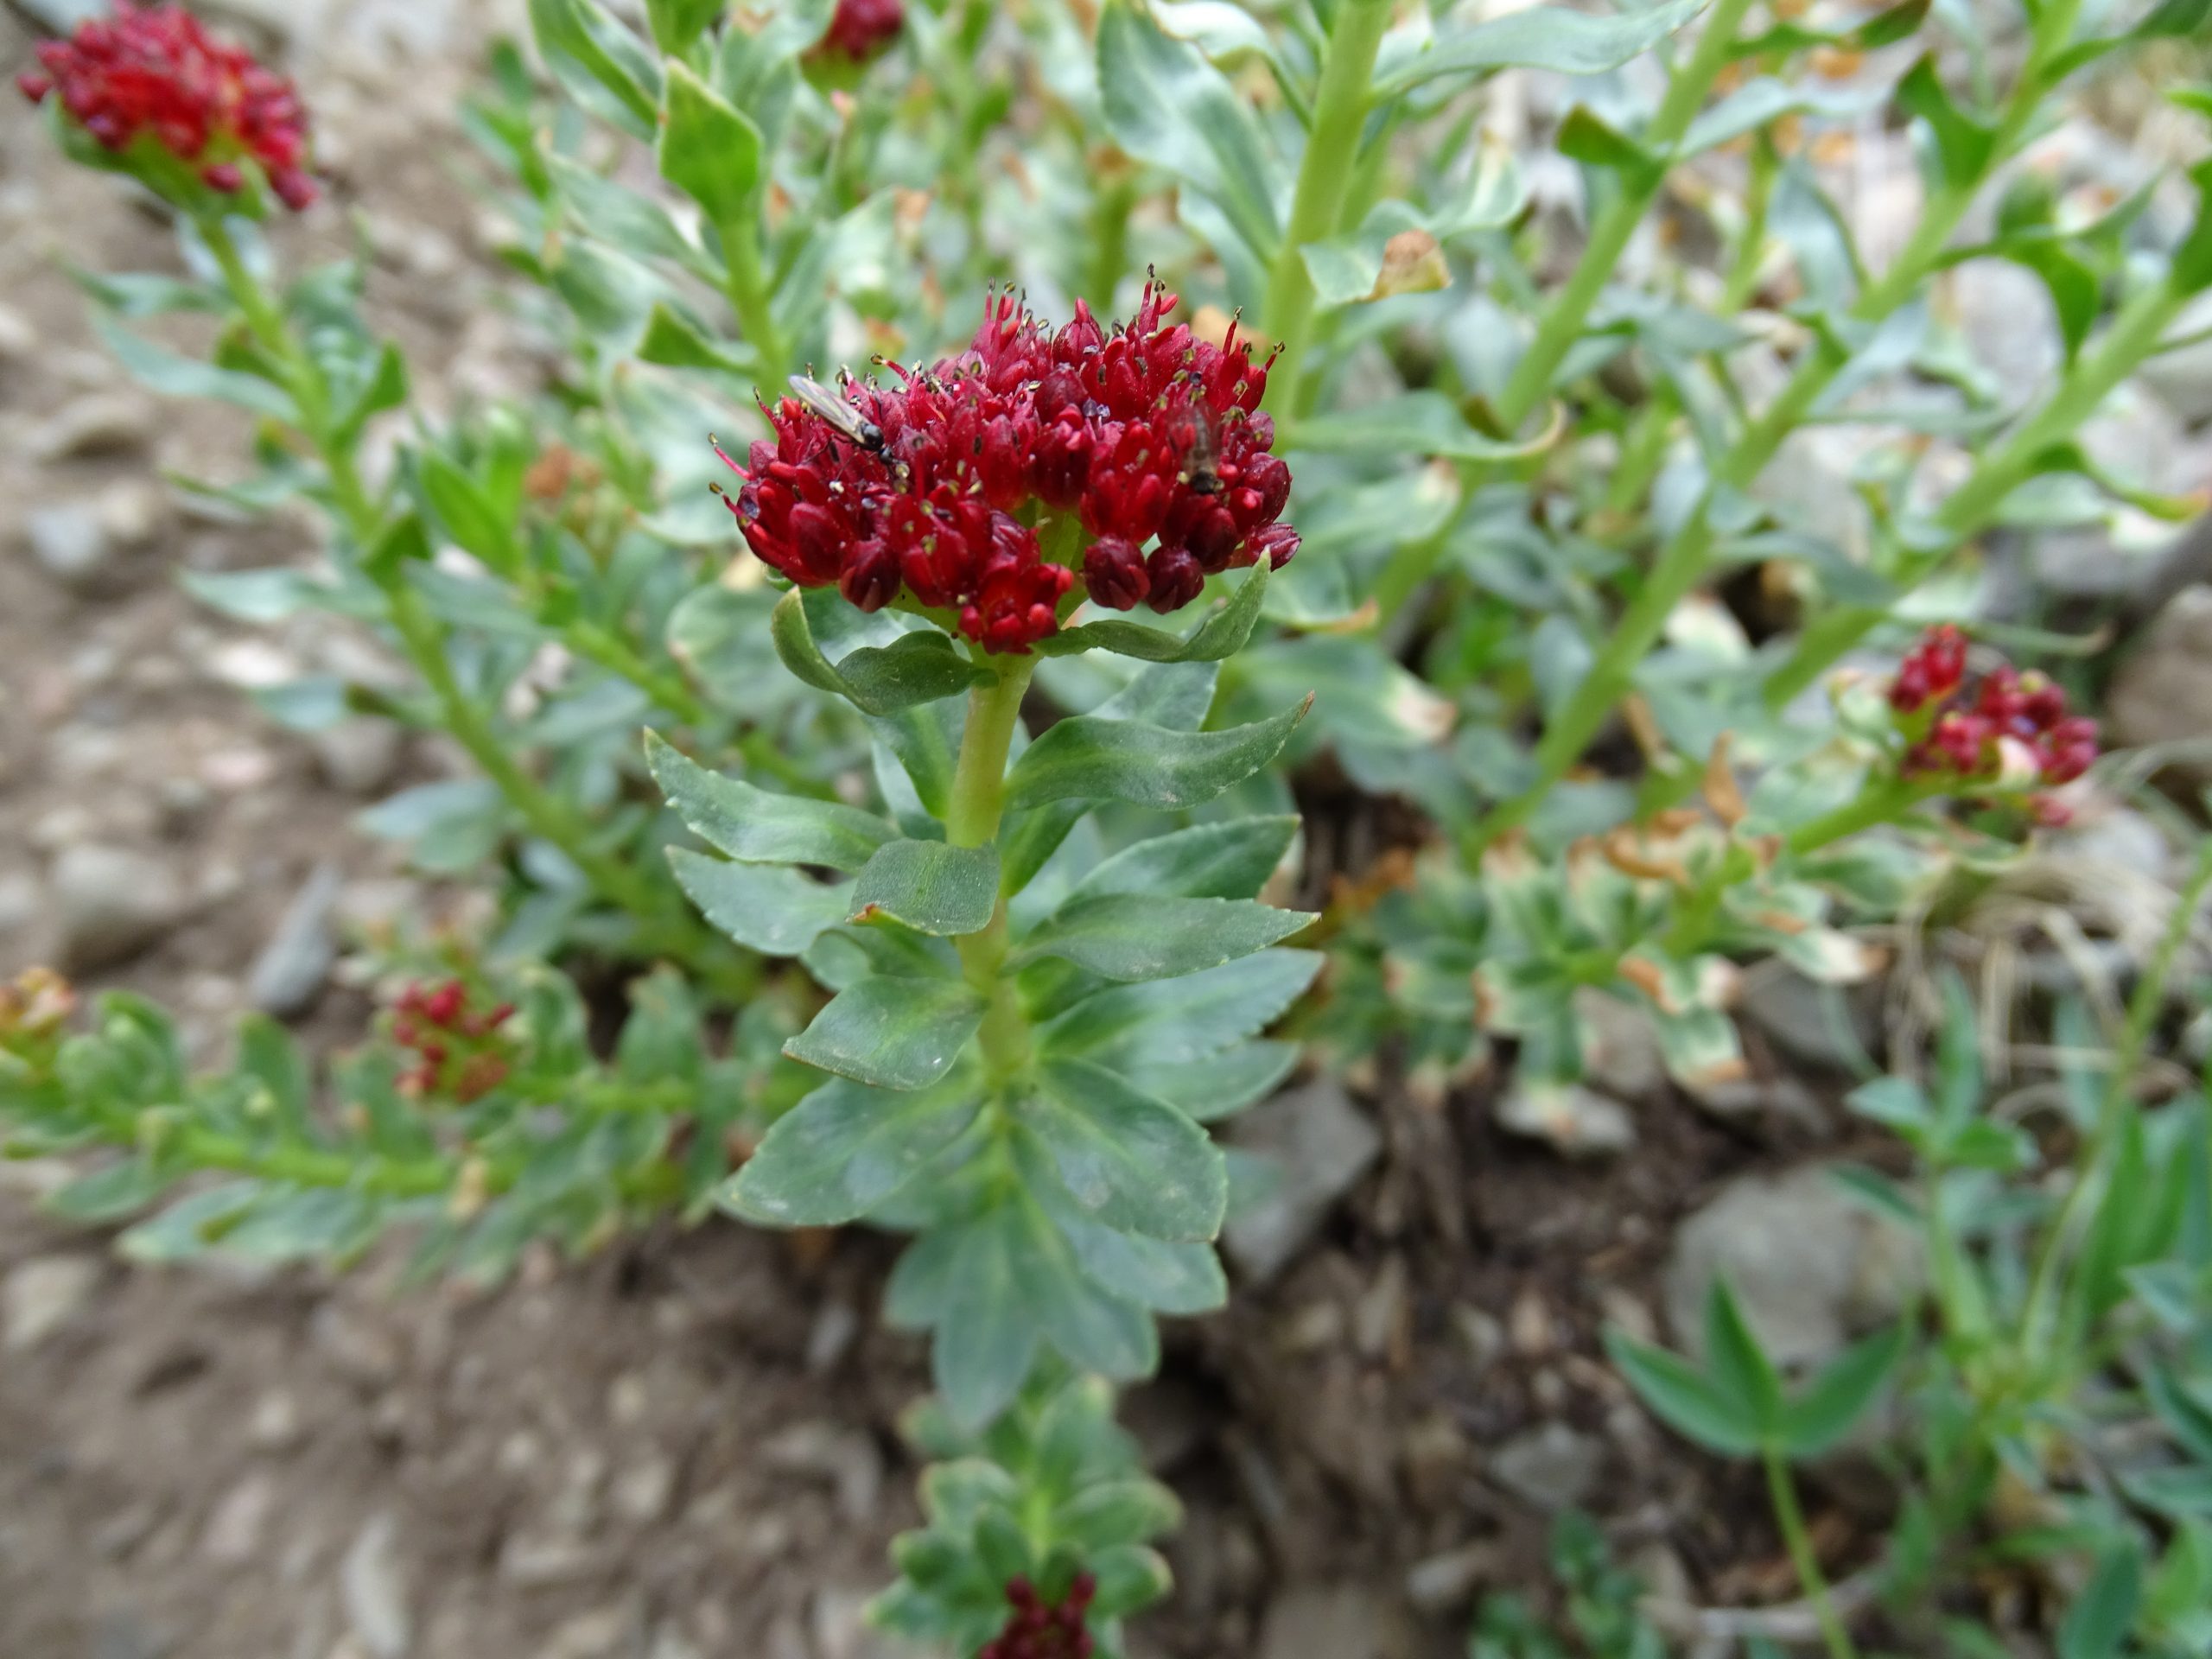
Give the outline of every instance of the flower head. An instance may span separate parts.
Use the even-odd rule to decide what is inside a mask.
[[[833,391],[806,382],[766,412],[774,436],[752,445],[730,507],[761,560],[802,587],[836,586],[860,608],[874,611],[904,594],[922,607],[951,611],[962,632],[994,652],[1022,652],[1058,628],[1061,602],[1079,582],[1091,603],[1123,611],[1141,601],[1164,614],[1192,601],[1210,574],[1267,559],[1278,569],[1295,553],[1299,537],[1281,518],[1292,486],[1288,467],[1272,453],[1274,423],[1258,409],[1268,374],[1233,330],[1218,346],[1167,319],[1177,299],[1155,283],[1131,321],[1108,332],[1079,302],[1074,319],[1055,334],[1010,295],[994,295],[970,346],[922,372],[892,365],[893,384],[847,381]],[[1072,568],[1046,558],[1039,530],[1069,537]]]
[[[1007,1599],[1014,1610],[999,1636],[979,1649],[977,1659],[1090,1659],[1095,1643],[1085,1625],[1085,1613],[1095,1594],[1095,1579],[1088,1573],[1077,1576],[1065,1598],[1057,1604],[1046,1604],[1027,1579],[1017,1577],[1007,1586]]]
[[[1906,777],[1998,783],[2015,787],[2061,785],[2082,777],[2098,757],[2098,729],[2094,721],[2069,713],[2063,691],[2044,676],[2001,663],[1977,677],[1968,675],[1965,639],[1955,626],[1933,627],[1902,663],[1890,690],[1890,702],[1916,734],[1901,764]]]
[[[279,199],[296,212],[313,203],[318,190],[308,170],[308,118],[290,81],[261,65],[246,50],[213,39],[191,14],[173,4],[144,9],[131,0],[118,0],[113,19],[85,22],[69,40],[46,42],[37,49],[41,71],[19,77],[18,86],[35,103],[55,95],[67,116],[105,150],[127,157],[146,147],[165,152],[191,168],[201,184],[223,195],[236,195],[246,187],[245,163],[257,166]]]
[[[905,24],[904,0],[839,0],[823,44],[825,50],[833,50],[856,63],[865,61],[889,45]]]
[[[78,1005],[75,991],[67,980],[50,969],[35,967],[21,972],[12,982],[0,982],[0,1052],[35,1064],[51,1059],[63,1028]]]
[[[469,988],[459,978],[433,985],[419,982],[406,988],[396,1003],[391,1027],[393,1039],[416,1057],[400,1080],[403,1091],[415,1096],[446,1096],[461,1104],[471,1103],[502,1084],[511,1071],[514,1045],[502,1029],[516,1011],[510,1002],[485,1010],[473,1006]]]

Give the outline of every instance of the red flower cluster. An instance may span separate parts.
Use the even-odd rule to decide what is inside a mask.
[[[245,186],[241,162],[257,162],[280,199],[296,211],[310,206],[318,192],[306,168],[308,120],[290,82],[257,62],[249,52],[212,39],[191,14],[174,5],[143,10],[132,0],[118,0],[114,20],[85,22],[71,40],[46,42],[37,49],[43,72],[20,76],[18,86],[35,103],[57,92],[67,114],[105,149],[120,154],[144,138],[195,168],[206,186],[227,195]]]
[[[823,45],[856,62],[863,62],[887,46],[903,28],[905,14],[903,0],[839,0]]]
[[[1904,776],[2063,785],[2082,776],[2098,756],[2098,732],[2094,721],[2069,714],[2063,690],[2040,674],[2001,664],[1970,682],[1967,671],[1966,641],[1955,626],[1932,627],[1903,662],[1890,692],[1891,702],[1902,714],[1917,715],[1930,710],[1923,733],[1906,752],[1902,768]]]
[[[961,632],[994,652],[1020,652],[1053,632],[1076,573],[1043,558],[1036,526],[1052,518],[1077,521],[1090,540],[1081,571],[1088,598],[1106,608],[1176,611],[1198,595],[1207,575],[1268,559],[1278,569],[1296,551],[1298,534],[1280,520],[1292,486],[1288,467],[1271,452],[1274,422],[1258,410],[1268,374],[1234,332],[1218,346],[1166,320],[1177,298],[1154,283],[1132,321],[1107,333],[1079,302],[1074,320],[1054,335],[1010,295],[994,296],[970,346],[921,373],[893,365],[898,385],[846,382],[826,412],[804,398],[785,398],[766,412],[776,436],[753,444],[732,508],[758,556],[803,588],[836,584],[852,604],[874,612],[905,592],[920,607],[955,611]]]
[[[393,1039],[418,1057],[399,1081],[402,1090],[415,1096],[445,1096],[464,1105],[474,1102],[505,1081],[511,1070],[512,1046],[499,1031],[515,1012],[512,1003],[503,1003],[486,1013],[470,1009],[468,988],[458,978],[431,988],[420,982],[407,987],[396,1004],[391,1027]]]
[[[1900,713],[1915,713],[1927,704],[1949,697],[1961,685],[1966,673],[1967,645],[1963,633],[1955,625],[1945,624],[1929,628],[1917,645],[1903,658],[1890,690],[1891,705]]]
[[[1090,1659],[1095,1643],[1085,1625],[1085,1612],[1095,1593],[1096,1581],[1089,1573],[1077,1576],[1065,1599],[1056,1605],[1046,1605],[1027,1579],[1017,1577],[1007,1586],[1007,1599],[1014,1610],[1000,1635],[980,1649],[976,1659]]]

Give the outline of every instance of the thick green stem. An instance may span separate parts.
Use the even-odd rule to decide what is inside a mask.
[[[947,839],[955,847],[981,848],[996,842],[1003,812],[1005,772],[1022,701],[1036,664],[1032,656],[1001,658],[997,683],[972,691],[946,822]],[[1012,979],[1002,972],[1010,945],[1007,903],[1001,897],[986,929],[956,940],[966,979],[988,1002],[978,1039],[994,1081],[1003,1083],[1028,1064],[1030,1039]]]
[[[1302,245],[1333,236],[1339,227],[1370,105],[1373,66],[1392,10],[1391,0],[1341,0],[1318,88],[1313,118],[1296,185],[1289,221],[1271,270],[1262,327],[1281,353],[1271,377],[1266,401],[1277,416],[1296,413],[1313,329],[1317,296],[1302,256]]]
[[[774,321],[770,288],[761,256],[760,228],[756,222],[723,227],[722,240],[725,261],[726,290],[744,339],[753,350],[758,374],[771,384],[779,385],[784,376],[791,372],[790,347]]]
[[[1796,827],[1785,838],[1786,848],[1792,855],[1803,856],[1876,825],[1894,822],[1936,791],[1899,779],[1879,784],[1870,784],[1856,798],[1831,811]]]
[[[1827,1580],[1820,1568],[1785,1458],[1778,1449],[1767,1446],[1761,1453],[1772,1507],[1785,1547],[1813,1611],[1831,1659],[1857,1659],[1857,1651],[1835,1611]]]
[[[2123,308],[2095,350],[2079,361],[2038,410],[1980,462],[1935,515],[1947,538],[1939,551],[1915,559],[1901,576],[1901,585],[1910,588],[1932,575],[1953,549],[1986,526],[2007,497],[2031,476],[2042,456],[2078,429],[2115,388],[2158,348],[2163,333],[2182,309],[2185,297],[2169,284],[2139,293]],[[1780,709],[1813,683],[1890,614],[1885,608],[1848,606],[1825,615],[1805,630],[1791,656],[1765,683],[1763,695],[1770,709]]]

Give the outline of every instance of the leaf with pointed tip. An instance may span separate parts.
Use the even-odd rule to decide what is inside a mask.
[[[1206,618],[1187,638],[1143,624],[1109,617],[1065,628],[1038,642],[1034,648],[1040,657],[1062,657],[1096,648],[1155,663],[1219,661],[1234,654],[1247,644],[1260,615],[1271,567],[1264,561],[1255,566],[1228,603]]]
[[[695,834],[731,857],[747,863],[803,863],[849,872],[862,868],[896,834],[888,823],[868,812],[840,804],[781,794],[706,770],[650,731],[645,739],[649,768],[678,815]]]
[[[1187,806],[1215,798],[1274,760],[1310,707],[1310,699],[1270,719],[1220,732],[1185,733],[1141,722],[1079,716],[1058,721],[1028,747],[1008,775],[1006,804],[1016,809],[1061,799],[1113,799],[1164,809]]]
[[[1281,862],[1300,824],[1296,816],[1286,815],[1197,825],[1136,843],[1096,864],[1071,891],[1070,899],[1116,893],[1225,899],[1255,899]]]
[[[761,171],[763,146],[760,130],[743,112],[727,103],[679,59],[668,62],[664,113],[663,117],[658,162],[663,176],[697,202],[710,221],[727,234],[752,235],[753,205]]]
[[[949,637],[931,627],[902,634],[888,645],[859,647],[834,664],[822,653],[807,616],[802,590],[794,589],[778,603],[772,620],[772,637],[780,658],[795,677],[816,688],[846,698],[867,715],[888,715],[917,705],[957,696],[976,685],[993,683],[993,672],[963,658]]]
[[[1906,1328],[1901,1324],[1856,1343],[1823,1367],[1783,1409],[1780,1433],[1791,1457],[1811,1457],[1829,1448],[1841,1440],[1876,1397],[1906,1351]]]
[[[1107,1071],[1084,1061],[1048,1060],[1039,1070],[1037,1095],[1020,1111],[1019,1122],[1085,1213],[1110,1226],[1164,1240],[1208,1240],[1217,1235],[1226,1205],[1227,1184],[1223,1158],[1203,1129],[1173,1109],[1143,1095]]]
[[[815,1090],[774,1124],[745,1166],[722,1187],[721,1200],[735,1215],[758,1224],[785,1227],[842,1225],[864,1215],[893,1194],[975,1123],[984,1094],[972,1066],[928,1088],[910,1092],[887,1092],[841,1077]]]
[[[876,976],[861,979],[838,994],[783,1051],[791,1058],[861,1083],[885,1089],[915,1090],[936,1082],[950,1070],[982,1022],[985,1005],[981,995],[962,982]]]
[[[1617,1331],[1607,1331],[1604,1340],[1609,1357],[1648,1408],[1685,1437],[1711,1450],[1731,1455],[1744,1455],[1757,1450],[1760,1440],[1756,1427],[1745,1419],[1742,1405],[1684,1357],[1663,1349],[1638,1343]]]
[[[989,925],[999,895],[1000,861],[995,847],[961,848],[940,842],[898,840],[880,847],[861,872],[852,897],[855,922],[880,915],[935,936],[953,937],[977,933]]]
[[[1644,53],[1698,15],[1708,0],[1669,0],[1646,10],[1599,16],[1555,6],[1535,6],[1466,27],[1440,31],[1431,48],[1377,77],[1373,91],[1377,100],[1389,99],[1443,75],[1484,73],[1504,67],[1534,67],[1580,77],[1604,73]]]
[[[1175,978],[1217,967],[1275,944],[1313,922],[1313,913],[1274,909],[1249,900],[1111,893],[1071,901],[1032,931],[1012,959],[1015,966],[1045,957],[1058,957],[1100,978],[1122,982]]]
[[[788,957],[804,954],[824,930],[845,921],[850,912],[852,883],[823,884],[792,868],[732,862],[676,847],[668,855],[677,881],[710,923],[745,946],[769,956]]]

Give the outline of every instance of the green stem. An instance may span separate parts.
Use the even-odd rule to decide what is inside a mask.
[[[214,257],[229,291],[257,343],[283,370],[302,418],[302,429],[326,467],[335,508],[346,531],[361,549],[372,545],[382,530],[384,516],[362,482],[352,448],[336,442],[327,386],[321,371],[289,327],[278,306],[246,266],[220,215],[210,214],[194,219],[202,241]]]
[[[753,348],[758,374],[772,385],[779,385],[784,376],[790,372],[790,347],[774,321],[770,288],[761,255],[761,226],[755,221],[721,226],[725,263],[726,290],[744,339]]]
[[[1789,436],[1805,420],[1850,359],[1840,344],[1826,334],[1818,337],[1779,394],[1717,464],[1703,499],[1658,554],[1640,590],[1567,704],[1548,726],[1536,750],[1537,778],[1522,794],[1503,804],[1471,828],[1462,844],[1475,857],[1498,838],[1522,827],[1582,754],[1631,684],[1635,671],[1656,642],[1675,607],[1705,578],[1717,539],[1709,514],[1719,493],[1749,490]],[[2016,86],[1985,164],[1974,176],[1947,183],[1930,199],[1913,234],[1882,277],[1864,290],[1851,309],[1854,321],[1878,325],[1909,299],[1939,261],[1991,168],[2007,158],[2031,122],[2045,86],[2044,71],[2032,64]]]
[[[1295,414],[1313,330],[1317,296],[1302,256],[1302,245],[1333,236],[1341,221],[1370,104],[1373,66],[1392,10],[1391,0],[1340,0],[1318,88],[1313,118],[1294,192],[1290,218],[1270,273],[1262,327],[1281,350],[1266,398],[1276,415]]]
[[[756,977],[717,938],[695,921],[674,888],[657,886],[633,868],[593,849],[590,825],[522,770],[478,705],[461,689],[448,661],[446,629],[396,571],[383,581],[392,626],[412,663],[439,702],[444,724],[535,833],[560,849],[603,898],[633,914],[640,925],[639,949],[681,956],[698,967],[725,994],[740,999],[751,994]],[[196,223],[257,342],[284,371],[300,412],[302,431],[326,467],[340,523],[359,549],[372,546],[382,533],[385,516],[363,485],[351,446],[340,440],[324,378],[271,298],[247,267],[220,219],[211,215]],[[593,645],[620,644],[608,637],[594,637]]]
[[[1598,215],[1572,273],[1546,310],[1535,335],[1492,405],[1499,427],[1509,435],[1517,434],[1543,402],[1565,358],[1582,335],[1591,310],[1614,275],[1630,242],[1668,175],[1665,160],[1684,137],[1716,79],[1730,61],[1738,32],[1751,0],[1718,0],[1688,60],[1672,75],[1667,92],[1642,139],[1655,160],[1643,168],[1620,175],[1617,194]],[[1432,575],[1450,540],[1451,522],[1421,542],[1402,546],[1386,565],[1371,593],[1379,615],[1387,624]],[[1487,463],[1463,462],[1459,467],[1463,497],[1470,494],[1491,475]]]
[[[1827,1580],[1818,1564],[1787,1462],[1778,1447],[1763,1446],[1761,1456],[1773,1510],[1787,1550],[1812,1608],[1831,1659],[1857,1659],[1856,1649],[1836,1613]]]
[[[2201,845],[2196,863],[2177,894],[2166,931],[2133,990],[2120,1039],[2113,1054],[2095,1126],[2078,1157],[2073,1182],[2040,1248],[2024,1310],[2022,1344],[2024,1352],[2035,1354],[2048,1336],[2059,1265],[2101,1182],[2100,1173],[2133,1108],[2133,1086],[2153,1027],[2163,1007],[2166,986],[2208,890],[2212,890],[2212,837]]]
[[[2139,293],[2124,307],[2095,350],[2078,362],[2044,404],[1996,450],[1986,455],[1936,512],[1936,522],[1947,536],[1940,551],[1914,559],[1899,579],[1909,588],[1933,575],[1955,548],[1984,528],[2007,497],[2032,474],[2041,457],[2082,424],[2117,385],[2157,349],[2163,332],[2182,309],[2185,297],[2168,283]],[[1850,606],[1831,613],[1806,629],[1791,657],[1766,681],[1763,694],[1769,709],[1780,709],[1816,681],[1891,613],[1884,608]]]
[[[1850,802],[1796,827],[1784,838],[1787,849],[1792,855],[1803,856],[1876,825],[1896,821],[1936,791],[1902,779],[1892,779],[1878,785],[1871,785]]]
[[[1035,669],[1035,658],[1025,656],[1000,658],[997,682],[972,690],[946,821],[947,840],[955,847],[982,848],[997,841],[1003,812],[1005,772],[1022,700]],[[1010,945],[1007,902],[1002,895],[988,925],[982,931],[959,938],[956,942],[967,982],[988,1001],[978,1039],[994,1081],[1003,1083],[1028,1064],[1031,1040],[1011,977],[1002,972]]]

